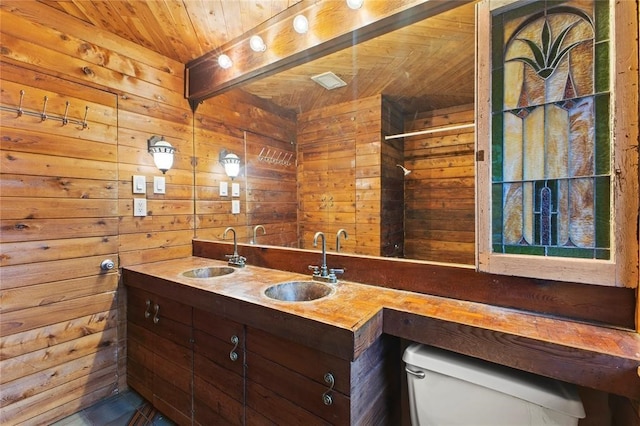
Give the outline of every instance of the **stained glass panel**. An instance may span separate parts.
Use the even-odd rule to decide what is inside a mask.
[[[609,259],[610,249],[611,150],[609,131],[609,35],[608,2],[592,0],[570,0],[566,1],[538,1],[494,17],[492,32],[492,112],[492,220],[493,248],[495,252],[567,257]]]

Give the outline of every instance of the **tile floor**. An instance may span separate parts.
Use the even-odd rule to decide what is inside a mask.
[[[52,426],[127,426],[135,413],[140,409],[144,407],[144,399],[138,394],[131,389],[120,394],[110,397],[53,424]],[[142,415],[136,425],[155,426],[174,426],[174,423],[158,412],[150,419],[143,420]]]

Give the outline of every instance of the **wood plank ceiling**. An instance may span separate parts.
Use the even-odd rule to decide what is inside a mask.
[[[407,114],[472,103],[474,98],[474,5],[470,4],[439,15],[278,74],[250,82],[241,89],[269,100],[285,108],[303,112],[333,104],[383,93]],[[266,20],[301,1],[297,0],[151,0],[144,1],[100,0],[38,0],[43,3],[69,14],[100,29],[108,31],[182,63],[186,63],[240,36]],[[331,70],[346,82],[348,86],[328,91],[313,82],[309,77]]]

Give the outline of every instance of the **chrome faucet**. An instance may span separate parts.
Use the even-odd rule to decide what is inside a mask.
[[[324,233],[320,232],[317,232],[314,237],[313,243],[314,247],[317,247],[318,238],[322,236],[322,263],[320,267],[312,265],[309,266],[309,269],[313,271],[313,280],[327,282],[332,283],[336,283],[337,279],[336,274],[340,273],[344,273],[344,269],[328,269],[326,261],[326,242]]]
[[[251,244],[256,244],[257,242],[257,231],[258,229],[262,229],[263,231],[263,235],[266,235],[266,231],[263,225],[256,225],[253,229],[253,239],[251,240]]]
[[[345,240],[348,239],[348,235],[346,230],[344,229],[340,229],[337,231],[336,240],[336,252],[340,252],[340,235],[343,234]]]
[[[238,254],[237,247],[237,241],[236,232],[233,227],[229,227],[224,230],[223,236],[223,240],[225,239],[228,231],[233,231],[233,237],[234,251],[233,255],[225,255],[226,259],[227,257],[229,266],[244,267],[246,263],[246,258]]]

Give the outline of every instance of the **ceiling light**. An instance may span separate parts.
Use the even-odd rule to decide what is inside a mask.
[[[346,0],[346,2],[349,8],[355,10],[361,8],[364,2],[364,0]]]
[[[329,90],[335,89],[341,87],[346,86],[346,82],[341,79],[335,74],[332,72],[326,72],[321,74],[317,75],[311,77],[311,79],[326,89]]]
[[[156,136],[152,136],[148,141],[148,152],[153,155],[155,166],[164,174],[172,167],[174,159],[174,153],[176,150],[171,144],[164,140],[164,137]]]
[[[307,32],[309,28],[309,24],[307,18],[303,15],[298,15],[294,18],[293,22],[293,26],[295,31],[300,34],[303,34]]]
[[[253,35],[250,39],[249,41],[251,49],[256,52],[262,52],[266,50],[266,45],[263,40],[259,35]]]
[[[223,54],[218,57],[218,63],[221,68],[226,69],[230,68],[233,64],[232,59],[231,61],[230,57],[225,54]]]

